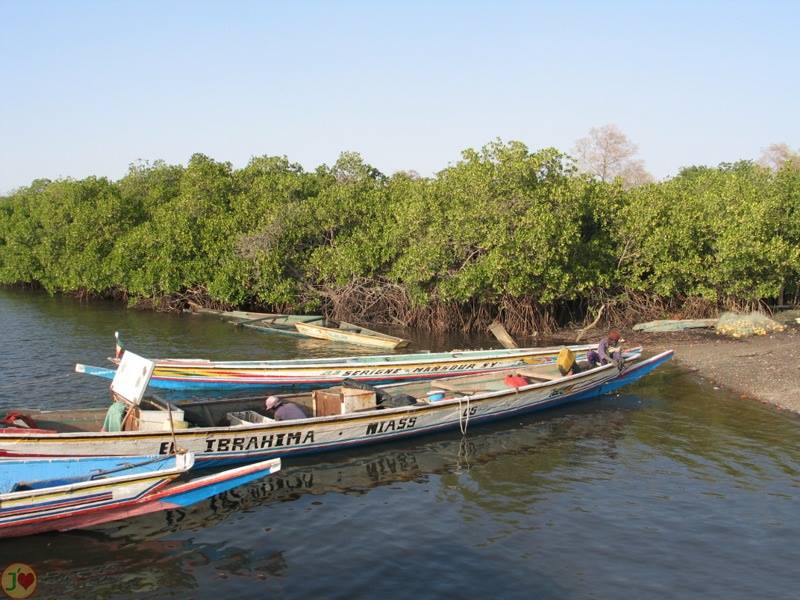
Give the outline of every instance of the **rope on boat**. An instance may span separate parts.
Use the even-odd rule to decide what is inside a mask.
[[[463,436],[460,441],[457,462],[456,472],[460,473],[464,471],[468,471],[471,469],[470,458],[470,443],[467,437]]]
[[[170,426],[172,441],[172,451],[176,458],[178,454],[186,454],[187,450],[184,448],[179,448],[177,442],[174,423],[173,418],[172,410],[172,406],[168,403],[166,404],[169,415]]]
[[[459,423],[460,429],[462,436],[466,436],[469,421],[470,397],[468,394],[466,397],[458,396],[459,404]],[[462,400],[466,400],[466,407],[462,410]]]

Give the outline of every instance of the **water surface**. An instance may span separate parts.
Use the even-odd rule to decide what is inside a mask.
[[[38,598],[104,598],[419,597],[578,598],[797,597],[800,529],[800,418],[714,389],[671,364],[619,394],[470,430],[465,438],[458,431],[349,451],[285,461],[282,473],[192,507],[108,525],[96,530],[0,541],[0,570],[13,561],[30,563],[40,575]],[[12,407],[104,407],[108,401],[107,382],[71,372],[76,361],[102,365],[113,350],[113,331],[119,328],[131,349],[147,356],[200,356],[208,358],[279,358],[355,354],[365,350],[238,329],[214,318],[133,311],[112,303],[84,303],[25,291],[0,290],[0,412]],[[429,338],[405,331],[429,349],[491,345],[489,338]]]

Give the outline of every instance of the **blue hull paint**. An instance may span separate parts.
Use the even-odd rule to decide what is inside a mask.
[[[177,494],[166,499],[166,502],[183,507],[187,507],[216,495],[265,477],[278,471],[278,469],[271,469],[267,470],[261,470],[245,475],[226,480],[213,484],[204,486],[188,492]],[[219,463],[215,463],[208,466],[220,466]]]
[[[267,389],[278,391],[306,391],[320,388],[334,383],[323,384],[317,383],[293,384],[251,383],[253,382],[239,383],[191,381],[192,382],[160,379],[156,377],[152,377],[149,383],[149,387],[158,389],[178,391],[239,391],[244,390]],[[434,375],[428,375],[421,377],[413,377],[405,376],[401,378],[371,379],[367,382],[371,385],[384,385],[398,383],[428,380],[433,378],[446,376],[446,374],[439,373]],[[89,366],[82,366],[82,373],[110,380],[114,378],[116,371],[112,369]]]
[[[317,389],[321,387],[334,385],[334,383],[322,384],[318,383],[298,384],[289,384],[233,383],[190,382],[190,384],[180,381],[163,380],[152,378],[148,386],[159,389],[182,391],[233,391],[263,389],[269,389],[277,391],[305,391]],[[408,382],[409,378],[402,379],[370,380],[369,385],[382,385],[395,383]],[[104,378],[113,379],[113,370],[110,377]]]

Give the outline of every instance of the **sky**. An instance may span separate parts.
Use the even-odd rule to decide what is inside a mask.
[[[486,2],[456,1],[200,2],[0,0],[0,195],[39,178],[106,176],[117,180],[137,160],[159,160],[182,165],[197,151],[242,168],[254,155],[284,155],[308,169],[335,162],[341,151],[355,151],[385,174],[412,169],[427,177],[458,161],[464,148],[478,148],[495,139],[522,141],[532,150],[553,146],[567,153],[592,128],[615,123],[637,146],[647,169],[659,179],[675,175],[681,167],[757,158],[770,143],[781,142],[800,148],[800,5],[796,2],[679,1],[665,2]]]

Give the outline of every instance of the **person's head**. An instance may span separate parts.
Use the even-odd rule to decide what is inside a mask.
[[[265,405],[267,410],[272,410],[276,408],[280,404],[280,400],[277,396],[269,396],[266,400]]]
[[[614,329],[612,329],[607,336],[609,341],[614,342],[612,343],[617,343],[621,340],[621,336],[618,330]]]

